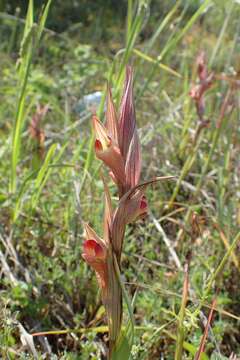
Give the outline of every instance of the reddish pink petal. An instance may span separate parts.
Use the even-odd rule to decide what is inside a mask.
[[[199,99],[199,85],[195,85],[197,86],[193,86],[189,93],[189,95],[192,99],[197,100]]]
[[[125,175],[123,159],[118,147],[112,144],[112,142],[111,142],[108,148],[104,150],[97,144],[97,146],[95,142],[95,148],[96,156],[100,159],[109,167],[112,172],[117,183],[124,184],[125,184]]]
[[[125,86],[124,88],[123,95],[121,101],[120,107],[119,126],[119,141],[121,152],[123,156],[124,160],[126,160],[130,144],[136,127],[135,112],[133,96],[133,86],[132,71],[130,67],[127,67],[126,72]]]
[[[89,257],[90,256],[97,257],[95,258],[101,259],[105,259],[105,252],[102,246],[94,240],[92,239],[88,240],[86,240],[83,245],[84,251],[85,256]]]
[[[88,239],[84,242],[83,247],[83,252],[82,256],[87,263],[94,269],[97,275],[98,281],[101,288],[103,289],[106,287],[107,283],[107,251],[105,247],[100,243],[94,239]]]
[[[205,102],[204,95],[205,93],[212,85],[214,77],[213,73],[208,73],[206,58],[205,54],[206,53],[202,52],[198,55],[197,60],[197,71],[199,80],[199,84],[196,85],[192,87],[189,94],[194,100],[195,102],[197,111],[199,118],[203,120],[203,118],[205,107]]]
[[[175,176],[166,176],[164,177],[159,177],[149,181],[137,185],[126,193],[124,195],[121,199],[117,208],[114,213],[112,222],[111,231],[112,245],[118,259],[120,260],[122,246],[125,229],[127,223],[134,221],[140,217],[144,217],[147,213],[147,202],[144,193],[148,185],[164,180],[173,179]]]
[[[128,215],[126,219],[127,223],[131,223],[137,220],[146,216],[147,214],[148,205],[147,204],[146,198],[143,194],[142,191],[139,191],[131,198],[126,207],[126,212]]]
[[[206,54],[202,51],[198,56],[197,59],[198,75],[199,79],[201,80],[205,80],[207,76],[208,73],[207,68],[206,58]]]
[[[90,226],[86,223],[84,223],[85,237],[87,239],[93,239],[102,246],[104,247],[105,245],[104,239],[103,241]]]
[[[135,131],[130,144],[128,152],[125,166],[126,180],[126,190],[124,191],[127,191],[135,186],[139,183],[141,170],[141,156],[140,145],[138,136],[137,131]]]
[[[107,130],[104,126],[94,114],[93,119],[93,124],[95,132],[96,141],[95,143],[95,147],[99,148],[99,150],[105,150],[110,146],[111,140],[108,134]]]
[[[116,183],[119,183],[124,184],[125,182],[125,178],[124,165],[122,157],[118,148],[115,146],[111,144],[108,149],[104,150],[101,150],[100,147],[95,144],[95,148],[96,156],[104,162],[106,166],[110,167],[109,168],[112,172],[114,176]]]
[[[140,208],[141,210],[145,210],[147,207],[147,203],[146,198],[147,197],[143,196],[140,203]]]
[[[113,174],[115,178],[117,183],[125,184],[125,172],[123,159],[118,146],[114,142],[108,134],[107,130],[104,125],[100,122],[96,116],[94,116],[93,121],[95,132],[96,139],[95,142],[95,148],[96,156],[100,159],[109,167]]]
[[[119,145],[119,127],[117,119],[117,116],[114,104],[112,98],[112,96],[110,88],[108,86],[107,93],[107,102],[106,121],[106,127],[110,136],[114,141],[117,144],[115,145]]]
[[[118,259],[120,259],[122,246],[126,225],[135,221],[140,218],[144,217],[147,213],[147,204],[146,199],[143,193],[145,187],[142,189],[135,189],[130,196],[127,196],[130,192],[124,195],[120,201],[119,205],[114,214],[112,223],[111,232],[113,244],[113,248],[116,254]]]
[[[98,151],[103,151],[103,147],[102,144],[100,140],[96,139],[95,142],[95,150]]]
[[[105,203],[104,220],[104,238],[108,243],[110,240],[110,228],[112,220],[112,216],[113,212],[112,207],[111,198],[107,184],[105,181],[106,180],[102,177],[103,182],[104,186]]]

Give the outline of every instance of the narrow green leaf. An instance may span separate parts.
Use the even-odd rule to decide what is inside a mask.
[[[17,181],[17,167],[20,155],[21,141],[21,134],[25,119],[24,108],[25,108],[26,92],[27,86],[33,54],[34,51],[33,42],[35,34],[34,17],[33,0],[29,0],[28,8],[25,25],[23,36],[20,49],[19,58],[17,65],[19,69],[19,80],[20,94],[17,106],[16,116],[14,124],[12,140],[11,172],[10,188],[10,192],[14,193],[16,191]],[[44,28],[47,16],[51,2],[51,0],[48,0],[39,23],[38,31],[36,34],[38,42],[39,41]]]
[[[43,32],[46,22],[49,11],[51,4],[52,0],[48,0],[48,1],[43,11],[43,13],[40,19],[38,27],[37,35],[38,41],[39,41]]]
[[[175,360],[181,360],[182,358],[183,349],[184,335],[184,324],[185,310],[187,302],[188,296],[189,282],[188,265],[186,265],[185,268],[184,284],[183,285],[182,300],[180,310],[178,316],[178,325],[177,334],[176,345],[175,356]]]
[[[16,189],[17,167],[20,152],[21,138],[21,131],[23,126],[24,120],[24,110],[26,95],[26,89],[29,75],[32,52],[33,23],[33,2],[34,1],[30,0],[29,3],[26,20],[24,31],[23,39],[21,45],[20,54],[20,58],[18,62],[19,66],[19,72],[20,94],[17,106],[16,116],[14,125],[12,141],[12,146],[11,169],[11,176],[10,191],[14,193]]]
[[[174,48],[183,37],[185,34],[193,25],[199,17],[206,9],[212,1],[210,0],[205,0],[195,13],[193,15],[180,32],[177,33],[176,37],[173,38],[167,45],[163,50],[160,55],[160,58],[163,58],[167,52]]]
[[[114,257],[114,264],[119,283],[120,283],[121,289],[122,289],[123,297],[126,303],[128,311],[129,319],[130,320],[127,327],[123,330],[116,347],[112,355],[112,360],[119,360],[126,359],[126,360],[130,359],[132,346],[133,346],[134,336],[134,319],[132,306],[125,288],[123,282],[122,282],[119,268],[117,260],[115,254]]]
[[[32,208],[34,209],[36,206],[40,195],[46,183],[52,172],[54,167],[61,157],[67,145],[66,143],[59,152],[57,156],[54,159],[55,151],[56,153],[57,144],[53,144],[50,148],[48,152],[44,162],[41,168],[35,181],[35,192],[32,198]]]
[[[184,341],[183,344],[183,348],[186,350],[193,356],[197,353],[198,349],[197,347],[193,345],[188,342]],[[177,337],[168,331],[167,330],[163,330],[164,333],[172,339],[176,341],[177,339]],[[209,360],[209,357],[204,353],[201,354],[201,359],[199,360]]]

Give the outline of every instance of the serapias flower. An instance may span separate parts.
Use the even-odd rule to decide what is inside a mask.
[[[125,179],[124,162],[118,145],[115,141],[110,135],[110,134],[103,124],[102,124],[94,114],[93,119],[93,124],[95,132],[95,152],[97,157],[103,161],[105,165],[109,167],[112,173],[112,176],[114,180],[120,187],[124,186],[126,180]]]
[[[37,149],[39,153],[40,158],[43,159],[44,155],[44,151],[45,133],[43,129],[41,127],[41,122],[45,116],[49,109],[49,105],[39,105],[38,103],[36,111],[32,117],[29,126],[29,130],[28,128],[31,137],[37,144]]]
[[[118,189],[119,200],[115,210],[112,208],[111,197],[107,184],[103,177],[105,200],[105,209],[103,223],[103,238],[100,238],[90,226],[85,223],[85,240],[83,246],[83,257],[88,264],[95,270],[100,288],[102,291],[102,299],[106,310],[109,332],[109,357],[110,359],[120,338],[122,319],[122,288],[119,279],[119,272],[121,268],[121,256],[125,230],[127,225],[147,215],[148,207],[145,192],[147,185],[170,177],[158,178],[140,184],[141,162],[141,156],[140,145],[136,125],[135,111],[133,97],[133,81],[131,68],[127,66],[125,84],[118,116],[112,98],[111,90],[108,87],[107,96],[107,102],[106,121],[104,125],[94,114],[93,118],[93,126],[95,134],[95,151],[97,158],[101,159],[110,171],[110,175],[117,185]]]
[[[205,107],[205,101],[204,97],[205,93],[212,85],[214,78],[214,74],[208,72],[207,65],[206,57],[204,52],[202,52],[198,55],[197,60],[197,72],[199,80],[199,83],[191,88],[189,95],[195,102],[196,107],[198,115],[200,120],[203,120],[203,118]]]
[[[137,185],[139,183],[141,170],[141,152],[139,139],[136,124],[136,118],[134,101],[133,92],[133,73],[131,68],[127,67],[126,71],[126,75],[125,84],[120,106],[119,121],[119,139],[121,152],[123,156],[125,163],[125,170],[127,183],[126,184],[125,192]]]
[[[88,224],[84,224],[85,230],[85,235],[86,239],[83,244],[83,251],[82,256],[87,263],[95,270],[100,288],[104,291],[107,287],[107,278],[108,280],[107,271],[107,250],[106,246],[104,242],[95,232]]]
[[[141,156],[140,145],[136,125],[135,108],[133,98],[133,82],[132,71],[130,67],[127,67],[126,74],[125,84],[120,106],[119,115],[118,117],[117,114],[110,89],[108,86],[107,95],[107,101],[106,122],[104,126],[94,114],[93,119],[93,123],[95,135],[95,150],[96,156],[104,162],[110,170],[110,174],[115,183],[118,185],[119,197],[121,197],[130,189],[138,184],[139,182],[141,170]]]

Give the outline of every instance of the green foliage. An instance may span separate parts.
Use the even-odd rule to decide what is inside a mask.
[[[36,28],[34,25],[34,14],[33,1],[31,0],[29,2],[25,25],[20,50],[18,62],[17,64],[18,66],[19,86],[20,94],[17,106],[16,115],[13,131],[12,140],[11,178],[10,183],[10,192],[15,193],[17,185],[17,167],[20,155],[21,145],[21,133],[23,126],[24,122],[25,108],[25,104],[27,93],[27,86],[30,69],[34,51],[37,47],[41,37],[51,2],[51,0],[48,1],[41,17]]]

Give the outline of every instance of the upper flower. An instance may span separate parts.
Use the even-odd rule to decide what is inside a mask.
[[[204,52],[202,52],[198,55],[197,60],[197,71],[199,82],[198,84],[193,86],[189,94],[192,99],[194,99],[196,106],[197,112],[200,119],[204,118],[203,117],[205,105],[204,99],[204,95],[207,90],[212,86],[214,75],[213,73],[209,73],[207,67],[206,57]]]
[[[125,84],[120,106],[119,115],[118,117],[112,98],[111,90],[108,87],[107,101],[106,122],[105,127],[94,114],[93,118],[93,122],[95,134],[95,148],[96,156],[103,161],[110,170],[110,174],[114,181],[118,185],[119,197],[122,197],[126,192],[139,183],[141,168],[141,154],[139,140],[136,125],[135,110],[133,98],[133,84],[132,69],[128,66],[126,72]]]
[[[93,122],[95,133],[95,148],[96,156],[100,159],[110,168],[112,177],[119,187],[122,188],[124,185],[126,180],[125,179],[124,162],[118,145],[110,134],[106,128],[98,119],[94,114],[93,118]]]
[[[83,246],[83,257],[90,266],[96,271],[100,286],[103,290],[110,286],[108,272],[111,267],[110,254],[112,249],[120,263],[120,259],[123,241],[126,225],[146,216],[148,207],[146,198],[144,194],[147,182],[140,186],[139,182],[141,169],[141,156],[140,145],[136,125],[136,121],[133,94],[133,82],[132,69],[127,66],[124,89],[121,100],[119,114],[117,115],[110,88],[107,89],[107,101],[106,120],[105,125],[93,114],[93,125],[95,136],[95,144],[94,144],[96,156],[103,161],[110,171],[110,175],[118,187],[120,201],[115,211],[112,210],[111,199],[107,185],[103,179],[104,185],[105,201],[104,230],[103,240],[97,236],[98,235],[85,223],[86,239]]]

